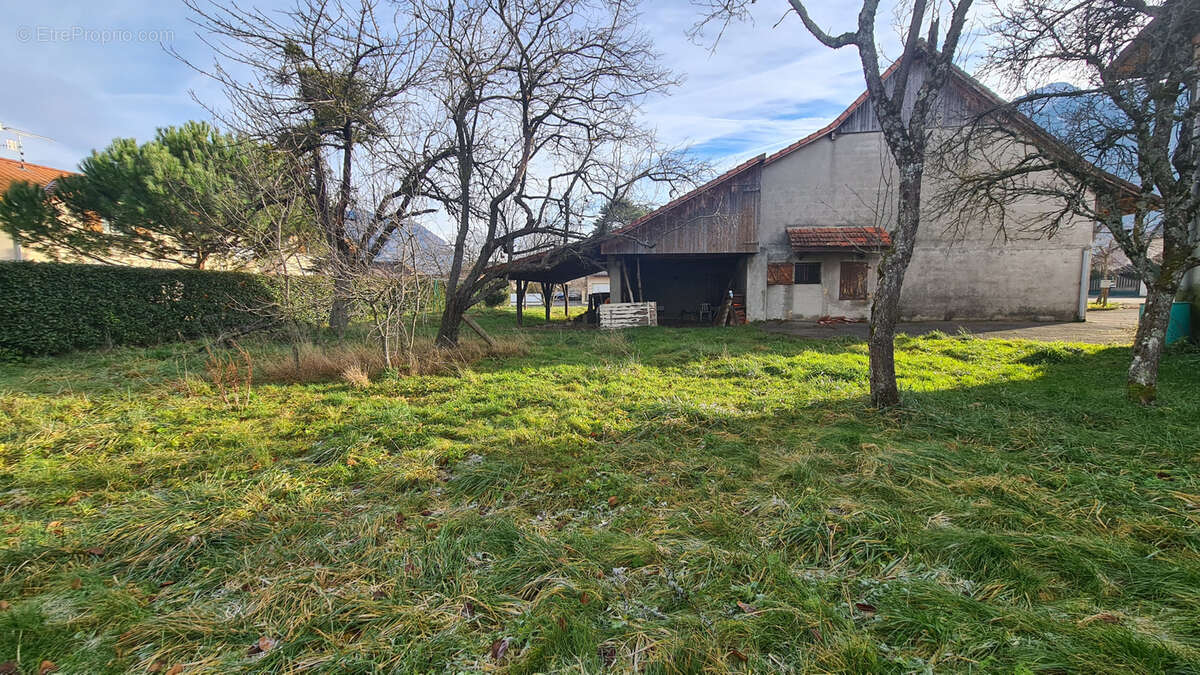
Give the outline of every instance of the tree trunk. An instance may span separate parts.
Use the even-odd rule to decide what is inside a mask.
[[[445,305],[436,339],[436,344],[443,347],[457,347],[459,334],[463,316],[466,310],[466,303],[461,300],[457,292],[446,296]]]
[[[898,406],[900,402],[894,359],[894,338],[899,318],[900,298],[905,274],[911,259],[920,217],[920,202],[923,173],[922,167],[901,167],[902,176],[899,187],[898,226],[893,233],[892,249],[885,252],[879,265],[877,288],[873,299],[868,343],[870,371],[870,389],[872,405],[881,409]]]
[[[545,313],[545,321],[549,323],[551,316],[552,296],[554,284],[544,282],[541,284],[542,292],[542,297]]]
[[[351,296],[352,290],[352,280],[342,272],[334,271],[333,294],[329,317],[329,327],[339,336],[343,336],[348,326],[352,302]]]
[[[1161,358],[1165,345],[1167,329],[1169,324],[1172,306],[1175,298],[1175,289],[1156,284],[1149,288],[1145,305],[1144,314],[1139,322],[1132,349],[1132,359],[1127,378],[1127,395],[1130,400],[1145,405],[1153,403],[1156,399],[1158,371]]]

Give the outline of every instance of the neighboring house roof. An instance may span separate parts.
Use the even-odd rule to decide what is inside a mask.
[[[879,250],[891,246],[891,239],[889,233],[880,227],[791,227],[786,230],[792,250],[798,253],[811,252],[858,250]]]
[[[1109,71],[1118,75],[1133,75],[1149,55],[1151,47],[1155,42],[1160,42],[1165,38],[1164,33],[1169,30],[1166,17],[1168,11],[1174,8],[1175,4],[1182,0],[1168,0],[1157,8],[1157,14],[1129,43],[1109,66]],[[1183,17],[1186,22],[1185,26],[1191,26],[1195,32],[1192,37],[1192,45],[1200,48],[1200,7],[1193,5],[1183,7],[1190,13]]]
[[[76,175],[76,172],[62,170],[40,165],[8,159],[0,158],[0,194],[7,191],[12,184],[18,182],[25,182],[43,186],[47,186],[57,179],[69,175]]]

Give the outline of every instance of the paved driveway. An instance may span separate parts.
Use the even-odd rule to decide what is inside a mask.
[[[917,335],[937,330],[949,334],[958,334],[961,330],[983,338],[1024,339],[1042,341],[1060,341],[1102,344],[1132,344],[1138,317],[1138,304],[1125,300],[1123,309],[1100,311],[1089,311],[1087,321],[1081,322],[959,321],[906,322],[900,325],[899,332]],[[813,322],[791,321],[776,321],[763,324],[764,330],[808,338],[824,338],[838,336],[848,336],[866,339],[868,332],[867,323],[841,324],[823,326]]]

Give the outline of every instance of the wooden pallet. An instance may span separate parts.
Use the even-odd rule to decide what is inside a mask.
[[[615,329],[638,326],[658,326],[657,303],[649,302],[645,303],[612,303],[600,305],[599,310],[600,328]]]

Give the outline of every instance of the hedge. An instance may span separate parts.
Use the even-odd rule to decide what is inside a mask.
[[[263,322],[263,309],[282,317],[277,300],[282,296],[284,278],[243,273],[182,269],[157,269],[60,263],[0,262],[0,357],[47,355],[74,350],[123,345],[150,345],[175,340],[203,337]],[[331,284],[322,277],[291,277],[292,298],[299,298],[295,317],[306,323],[318,324],[326,320]]]

